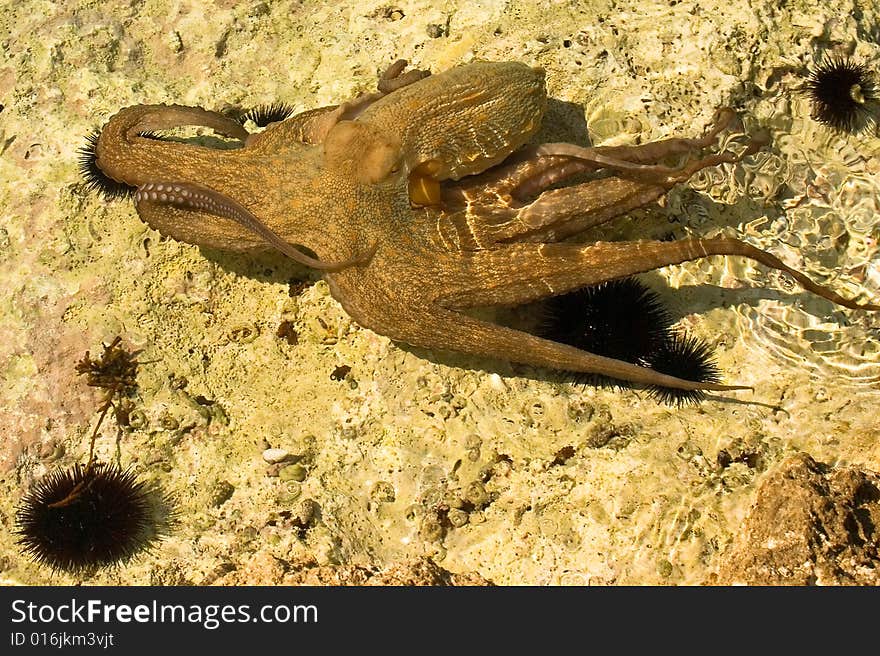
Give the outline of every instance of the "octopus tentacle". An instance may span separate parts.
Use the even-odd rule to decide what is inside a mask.
[[[525,242],[556,242],[602,224],[618,216],[643,206],[663,196],[669,190],[664,186],[619,178],[610,178],[599,181],[545,192],[536,201],[515,210],[515,221],[505,226],[506,230],[495,235],[496,243]],[[509,234],[511,230],[516,230],[514,235]]]
[[[241,150],[220,150],[203,146],[156,139],[143,135],[186,125],[203,125],[232,138],[245,140],[248,134],[244,128],[231,118],[196,107],[173,105],[136,105],[121,109],[102,128],[95,147],[96,165],[105,174],[112,179],[135,187],[162,179],[178,179],[184,176],[186,171],[218,169],[221,161],[235,156]]]
[[[655,180],[652,174],[632,180],[624,177],[608,178],[579,185],[545,192],[532,202],[520,207],[514,206],[516,222],[509,222],[507,228],[516,230],[515,234],[500,234],[496,236],[497,242],[520,241],[557,241],[576,234],[657,199],[667,192],[675,183],[685,181],[698,171],[725,163],[734,163],[753,153],[763,145],[763,141],[755,140],[750,142],[740,155],[727,151],[707,156],[675,168],[666,173],[659,170],[651,173],[660,173],[660,178]],[[586,212],[582,208],[593,208]]]
[[[506,166],[458,183],[445,185],[441,191],[443,212],[438,219],[438,230],[442,243],[452,250],[476,250],[511,241],[552,242],[571,236],[659,198],[675,184],[685,181],[698,171],[724,163],[734,163],[754,153],[768,142],[768,135],[763,132],[750,136],[741,152],[724,151],[673,166],[644,163],[670,155],[693,154],[713,143],[732,118],[730,111],[721,111],[712,128],[701,138],[677,138],[636,146],[606,148],[584,148],[571,144],[545,144],[524,149]],[[543,191],[577,174],[596,171],[604,168],[614,171],[616,176],[586,182],[572,187]]]
[[[477,251],[515,242],[555,242],[601,224],[659,198],[668,190],[662,186],[614,177],[545,192],[534,202],[523,206],[510,199],[490,207],[482,204],[452,213],[438,215],[437,230],[441,242],[451,251]]]
[[[715,111],[712,123],[701,138],[685,138],[675,137],[649,142],[635,146],[596,146],[594,150],[608,156],[633,162],[642,163],[653,161],[672,155],[680,155],[704,149],[715,144],[718,140],[719,134],[728,128],[736,117],[736,113],[732,108],[722,107]],[[763,143],[764,137],[758,139]]]
[[[582,171],[591,171],[606,168],[622,174],[629,174],[640,180],[650,181],[670,187],[675,184],[687,180],[695,171],[725,163],[734,163],[756,152],[768,142],[767,133],[761,132],[749,139],[743,152],[738,154],[731,151],[724,151],[693,161],[671,166],[667,165],[642,163],[644,155],[622,159],[618,153],[625,156],[626,150],[617,147],[611,155],[599,148],[586,148],[567,143],[548,143],[537,147],[535,151],[536,157],[571,158],[582,165],[580,170],[574,166],[569,166],[564,169],[564,175],[544,175],[536,180],[544,186],[555,183]],[[665,155],[680,154],[679,148],[687,145],[687,141],[671,140],[666,143],[670,150]],[[522,196],[532,192],[526,187],[527,181],[515,192]],[[657,144],[649,144],[654,151]],[[633,151],[638,152],[639,147],[632,147]],[[682,152],[694,152],[692,148]]]
[[[744,256],[768,267],[787,273],[808,291],[843,307],[875,311],[880,310],[880,304],[858,302],[844,297],[812,280],[803,273],[788,266],[775,256],[740,240],[729,238],[688,238],[670,242],[649,241],[621,242],[598,242],[588,245],[564,243],[544,244],[517,243],[493,250],[479,252],[464,260],[459,275],[449,281],[448,290],[436,298],[444,306],[458,309],[475,306],[520,304],[671,265],[715,255]]]
[[[517,330],[478,319],[447,308],[437,306],[427,309],[419,309],[418,324],[437,327],[435,333],[405,337],[400,340],[416,345],[434,349],[439,348],[547,368],[575,372],[600,374],[642,385],[651,385],[686,390],[732,391],[752,388],[748,386],[691,381],[668,375],[646,367],[596,354]]]
[[[512,328],[499,325],[464,314],[442,302],[431,302],[424,298],[415,298],[404,293],[402,306],[393,315],[386,312],[382,302],[388,298],[382,283],[370,278],[346,279],[344,274],[327,276],[331,293],[354,320],[398,341],[422,348],[441,349],[553,369],[605,375],[639,384],[666,387],[677,389],[727,391],[752,388],[747,386],[691,381],[666,374],[628,362],[596,354]]]
[[[380,78],[377,85],[377,89],[383,94],[387,94],[431,75],[430,71],[418,69],[413,69],[404,73],[408,61],[404,59],[400,59],[391,64],[385,71]]]
[[[239,122],[222,114],[197,107],[174,105],[143,106],[147,111],[142,112],[137,121],[130,125],[126,131],[126,137],[133,138],[143,134],[186,126],[200,126],[207,127],[218,133],[234,139],[246,140],[249,134]]]
[[[450,197],[487,187],[522,201],[553,185],[580,173],[596,171],[605,168],[621,173],[632,172],[635,179],[646,179],[645,173],[686,173],[689,169],[686,164],[663,167],[650,163],[670,156],[694,154],[716,143],[720,132],[727,128],[736,115],[731,108],[722,108],[716,112],[714,122],[701,138],[672,138],[634,146],[600,147],[587,148],[568,143],[549,143],[525,147],[510,157],[506,163],[478,176],[473,176],[445,186]],[[763,132],[749,138],[746,151],[738,155],[725,154],[720,158],[705,158],[689,167],[698,170],[725,161],[738,161],[767,143],[769,139]],[[662,181],[670,186],[680,180],[676,177]],[[651,181],[662,182],[654,176],[650,176]]]
[[[160,182],[146,184],[139,187],[135,195],[135,202],[138,207],[142,203],[157,203],[194,211],[204,212],[232,220],[259,236],[280,252],[298,263],[323,271],[337,271],[367,262],[375,252],[376,246],[363,253],[346,260],[336,261],[322,261],[307,255],[286,241],[273,231],[245,207],[233,199],[207,187],[190,183]]]
[[[599,147],[583,148],[569,143],[555,144],[551,143],[527,147],[518,152],[503,182],[510,195],[519,200],[524,200],[579,173],[595,171],[606,168],[621,172],[631,171],[638,174],[657,169],[656,165],[647,164],[670,156],[694,154],[716,143],[721,132],[728,127],[737,114],[730,108],[722,108],[716,111],[712,124],[701,138],[671,138],[634,146]],[[661,172],[668,173],[686,170],[683,165],[678,167],[661,167]],[[766,139],[762,136],[750,138],[750,144],[765,145]],[[697,170],[710,164],[700,163],[694,166]],[[736,161],[745,156],[744,152],[736,157]],[[670,185],[679,180],[666,181]],[[724,161],[733,156],[726,155]]]
[[[362,94],[351,100],[342,103],[306,111],[270,126],[262,132],[251,135],[246,142],[249,148],[259,146],[265,148],[275,143],[290,139],[306,144],[322,144],[330,130],[343,120],[354,120],[378,100],[395,91],[411,84],[430,75],[429,71],[413,70],[403,73],[407,60],[399,60],[389,66],[378,82],[378,91]]]

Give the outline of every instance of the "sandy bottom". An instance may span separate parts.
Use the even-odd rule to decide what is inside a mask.
[[[545,135],[609,145],[699,134],[720,105],[735,106],[748,129],[767,127],[773,144],[744,163],[707,171],[593,238],[654,238],[728,234],[743,237],[847,296],[880,299],[877,259],[880,142],[872,133],[849,139],[811,121],[809,104],[796,90],[822,51],[850,54],[878,68],[880,50],[857,37],[877,29],[876,8],[851,18],[847,3],[759,3],[735,0],[718,3],[581,2],[535,13],[530,2],[446,3],[324,3],[250,2],[48,3],[31,0],[0,8],[0,21],[14,46],[0,50],[0,346],[0,523],[0,573],[5,583],[218,584],[350,583],[493,582],[500,584],[693,584],[719,582],[871,582],[854,572],[877,557],[842,529],[840,550],[791,552],[815,565],[794,572],[762,568],[749,539],[767,542],[766,529],[782,516],[767,509],[768,494],[790,468],[845,512],[876,512],[874,472],[880,471],[878,319],[869,313],[839,309],[804,292],[785,277],[739,259],[712,258],[644,275],[682,328],[712,345],[725,381],[754,387],[683,408],[663,406],[639,391],[581,387],[547,371],[404,347],[353,323],[316,275],[275,256],[249,257],[201,249],[163,237],[141,222],[129,201],[108,203],[86,189],[77,171],[77,152],[87,134],[123,106],[140,103],[182,103],[222,110],[284,100],[300,111],[345,100],[373,87],[380,71],[398,57],[436,72],[473,59],[516,60],[546,68],[549,94],[559,101],[546,119]],[[176,527],[155,549],[125,566],[82,577],[52,571],[23,557],[10,531],[20,499],[46,473],[84,461],[101,398],[73,369],[87,350],[94,356],[117,335],[141,360],[127,428],[106,420],[97,443],[99,458],[131,468],[177,498]],[[807,522],[804,543],[826,520],[788,510],[791,522]],[[860,540],[877,544],[866,524]],[[800,508],[819,502],[804,492]]]

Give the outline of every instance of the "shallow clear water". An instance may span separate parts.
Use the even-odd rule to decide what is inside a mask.
[[[788,117],[781,127],[799,131],[774,133],[774,144],[783,154],[762,152],[739,165],[703,171],[689,182],[696,194],[687,194],[680,206],[692,228],[706,223],[709,233],[732,234],[774,254],[822,284],[846,296],[864,301],[880,300],[880,257],[878,251],[880,187],[875,156],[879,140],[872,134],[849,138],[812,123]],[[737,328],[758,362],[768,357],[810,370],[833,385],[863,387],[875,385],[880,379],[880,327],[873,313],[843,310],[802,290],[789,276],[742,260],[714,258],[706,262],[686,266],[687,272],[670,275],[679,284],[700,284],[696,269],[721,287],[749,287],[742,290],[742,302],[731,302]],[[704,194],[721,203],[757,199],[741,209],[740,225],[726,224],[723,208],[719,209]],[[805,102],[793,102],[792,117],[808,111]]]

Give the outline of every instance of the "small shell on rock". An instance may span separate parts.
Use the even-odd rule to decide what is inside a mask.
[[[278,473],[279,478],[283,481],[291,481],[302,482],[307,477],[308,473],[306,468],[299,464],[292,464],[282,468]]]
[[[289,455],[286,450],[279,448],[268,448],[263,451],[262,456],[265,462],[272,464],[284,461]]]
[[[468,513],[462,510],[453,508],[448,513],[447,517],[451,525],[456,528],[459,528],[468,523]]]

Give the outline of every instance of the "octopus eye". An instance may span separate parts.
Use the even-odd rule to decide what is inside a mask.
[[[437,160],[430,160],[420,164],[413,169],[409,177],[409,196],[411,204],[416,207],[440,205],[441,200],[441,191],[440,182],[435,176],[440,171],[442,164]]]

